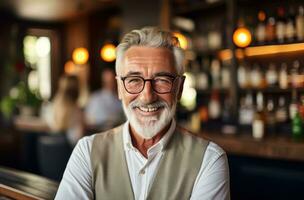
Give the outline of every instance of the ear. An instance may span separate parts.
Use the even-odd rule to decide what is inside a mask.
[[[184,76],[182,76],[179,86],[177,93],[178,91],[177,100],[180,100],[182,95],[184,82],[186,77]]]

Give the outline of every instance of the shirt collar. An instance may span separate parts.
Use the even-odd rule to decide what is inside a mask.
[[[176,127],[176,122],[173,118],[169,129],[168,130],[161,139],[160,141],[159,141],[150,148],[148,150],[148,157],[150,154],[154,154],[159,152],[162,151],[167,144],[174,132]],[[128,121],[124,124],[123,129],[123,136],[124,150],[132,150],[137,151],[137,149],[133,146],[129,130],[129,121]]]

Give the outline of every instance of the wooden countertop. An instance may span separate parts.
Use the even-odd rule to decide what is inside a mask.
[[[252,138],[251,134],[247,134],[225,135],[218,132],[210,132],[202,131],[199,135],[213,141],[222,147],[227,153],[231,154],[247,156],[251,156],[274,159],[278,159],[300,161],[304,161],[304,141],[298,142],[292,141],[291,136],[285,136],[281,135],[273,137],[267,137],[260,140],[256,140]],[[24,118],[22,117],[16,117],[14,123],[17,129],[24,132],[45,132],[49,131],[49,128],[44,121],[37,117]]]
[[[58,183],[37,175],[17,170],[4,167],[0,167],[0,197],[3,196],[8,197],[14,199],[33,200],[40,199],[54,199],[56,193],[58,188]]]
[[[291,137],[281,135],[273,137],[267,137],[260,140],[256,140],[249,134],[226,135],[218,133],[202,132],[199,134],[203,137],[215,142],[225,150],[229,154],[258,157],[274,159],[292,160],[297,161],[304,161],[304,141],[296,142],[291,139]]]

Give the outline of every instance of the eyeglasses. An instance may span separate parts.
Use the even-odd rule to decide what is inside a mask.
[[[143,77],[139,76],[132,76],[120,77],[120,78],[123,82],[126,91],[131,94],[138,94],[143,91],[146,82],[149,81],[151,82],[152,88],[155,92],[161,94],[170,93],[173,87],[174,81],[178,78],[184,78],[184,76],[177,76],[163,75],[161,76],[157,76],[151,79],[144,79]]]

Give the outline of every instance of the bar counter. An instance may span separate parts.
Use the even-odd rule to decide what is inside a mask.
[[[299,161],[304,161],[304,142],[302,141],[296,142],[291,139],[291,137],[281,135],[277,136],[270,137],[266,137],[260,140],[256,140],[249,134],[224,135],[218,132],[205,132],[200,133],[199,135],[212,141],[213,141],[219,145],[229,154],[245,156],[251,156],[264,158],[277,159]]]
[[[260,140],[254,139],[249,133],[245,133],[232,135],[226,135],[219,132],[214,132],[200,131],[199,136],[203,137],[215,142],[219,145],[229,154],[245,156],[252,156],[264,158],[275,159],[289,160],[300,161],[304,161],[304,141],[298,142],[293,141],[290,136],[283,135],[279,135],[271,137],[266,137]],[[43,120],[33,117],[29,118],[17,117],[14,124],[17,130],[25,133],[29,132],[33,133],[38,132],[45,132],[49,131],[49,129]]]

